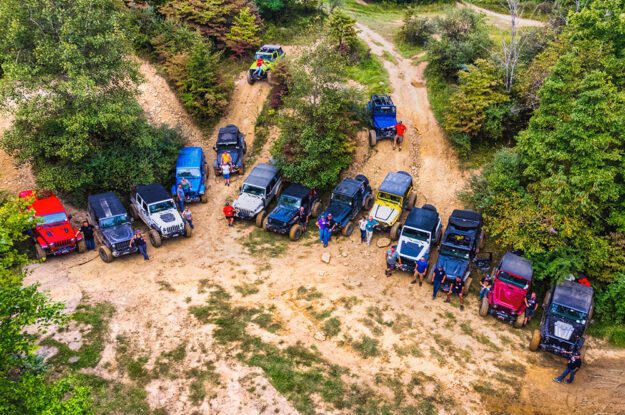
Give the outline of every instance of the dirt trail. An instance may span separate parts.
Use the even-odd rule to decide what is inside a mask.
[[[5,191],[9,194],[16,194],[22,190],[29,189],[34,187],[34,179],[29,165],[25,164],[18,166],[10,156],[0,149],[0,166],[2,166],[0,173],[0,190]],[[13,120],[12,115],[4,113],[0,113],[0,140],[5,132],[11,125]]]
[[[468,8],[486,16],[490,23],[503,30],[509,29],[511,24],[510,15],[495,12],[470,3],[459,1],[457,5],[462,8]],[[541,21],[524,18],[518,18],[516,22],[518,27],[543,27],[547,24]]]

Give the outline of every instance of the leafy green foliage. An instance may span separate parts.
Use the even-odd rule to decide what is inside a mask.
[[[433,21],[426,17],[417,14],[413,9],[409,9],[404,16],[403,23],[400,33],[402,40],[410,44],[421,46],[425,46],[426,44],[431,38],[435,31],[435,26]]]
[[[330,39],[337,44],[337,47],[341,54],[348,54],[352,47],[357,41],[356,21],[351,17],[347,15],[337,8],[331,15],[328,21],[328,31]]]
[[[605,321],[610,321],[622,323],[625,323],[625,301],[622,300],[625,298],[625,274],[621,273],[616,275],[614,281],[602,291],[597,294],[597,301],[596,312],[599,318]]]
[[[21,277],[18,272],[21,268],[29,262],[28,257],[25,253],[23,247],[24,243],[28,238],[26,231],[33,227],[33,216],[26,208],[30,200],[24,199],[8,198],[4,200],[0,200],[0,286],[20,283]]]
[[[226,42],[228,46],[236,55],[240,57],[258,46],[260,42],[259,35],[260,30],[258,17],[252,13],[249,7],[243,7],[235,18],[231,28],[226,37]]]

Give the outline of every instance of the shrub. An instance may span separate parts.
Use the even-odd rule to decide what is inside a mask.
[[[404,22],[400,33],[403,40],[408,43],[415,45],[424,46],[431,38],[435,30],[434,24],[432,20],[426,17],[415,15],[411,12],[408,12],[404,18]]]

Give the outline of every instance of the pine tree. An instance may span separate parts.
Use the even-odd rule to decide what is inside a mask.
[[[258,46],[260,42],[260,40],[258,36],[260,29],[256,16],[251,11],[247,6],[240,11],[226,37],[226,44],[238,57],[242,56],[252,49]]]
[[[329,34],[331,39],[337,43],[338,48],[341,53],[345,53],[349,52],[352,46],[356,42],[357,36],[357,31],[355,25],[355,20],[339,10],[337,10],[331,14],[329,21]]]

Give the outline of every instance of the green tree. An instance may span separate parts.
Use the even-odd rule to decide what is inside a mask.
[[[435,31],[435,27],[433,21],[429,18],[421,16],[415,13],[415,10],[409,8],[409,11],[405,14],[402,28],[400,34],[404,41],[419,46],[425,46],[428,41],[430,41]]]
[[[230,30],[226,36],[228,46],[236,55],[240,57],[259,45],[260,41],[258,35],[260,31],[260,22],[258,17],[251,12],[249,7],[243,7],[235,18]]]
[[[13,271],[19,269],[29,262],[28,256],[24,253],[23,244],[28,238],[26,231],[31,228],[33,223],[33,219],[32,215],[26,208],[29,201],[25,199],[18,199],[8,198],[0,202],[0,286],[12,284],[17,284],[21,281],[18,274]]]
[[[340,10],[335,10],[330,16],[328,24],[328,32],[330,37],[337,45],[338,50],[342,53],[348,53],[357,40],[356,21],[352,18]]]

